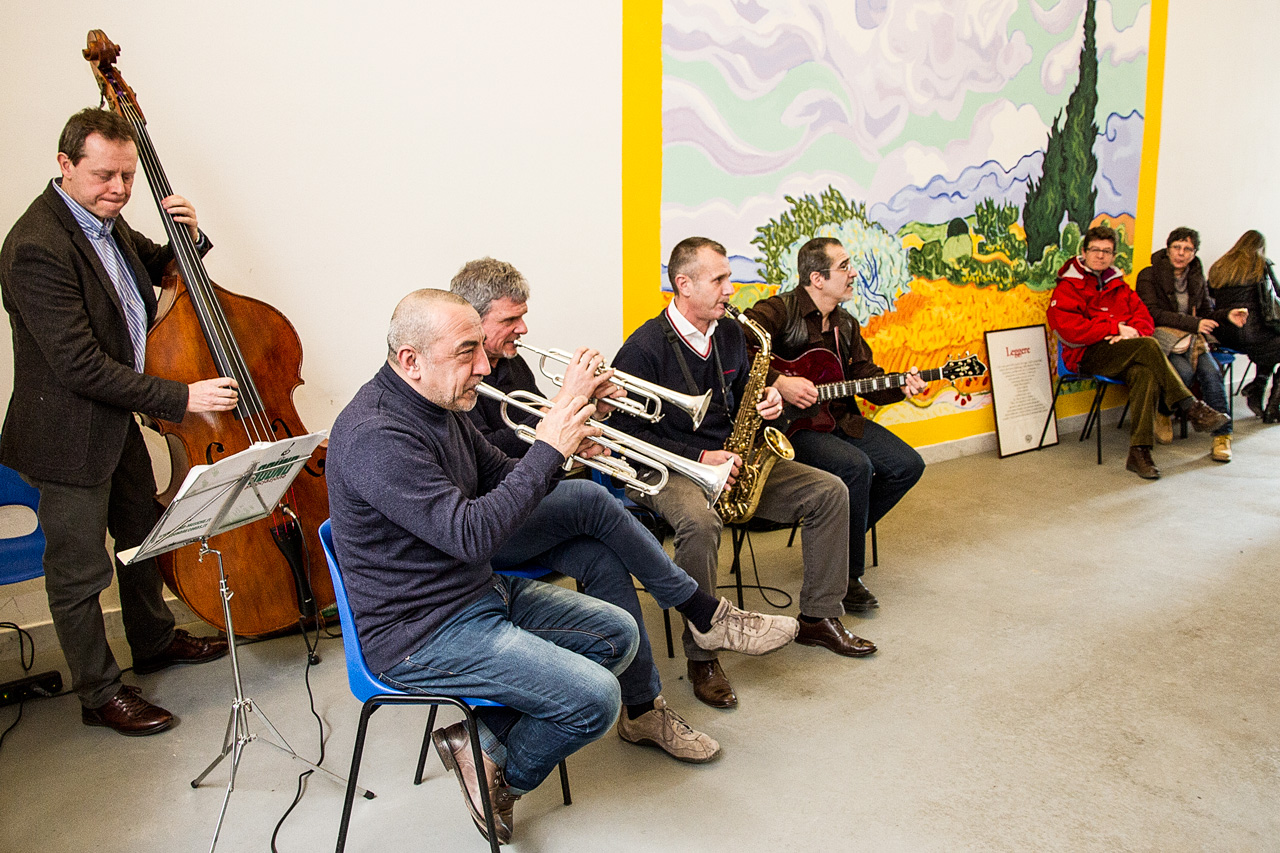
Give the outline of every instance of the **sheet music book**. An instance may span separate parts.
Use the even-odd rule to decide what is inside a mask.
[[[190,470],[164,514],[141,545],[118,553],[121,561],[128,564],[199,541],[270,515],[314,450],[326,437],[325,431],[273,442],[258,442],[245,450],[208,465],[197,465]]]

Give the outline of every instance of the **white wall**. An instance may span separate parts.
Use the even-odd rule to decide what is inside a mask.
[[[1199,230],[1203,239],[1200,255],[1206,269],[1247,229],[1257,229],[1270,238],[1269,255],[1280,257],[1280,172],[1274,165],[1280,138],[1280,92],[1276,46],[1280,41],[1280,20],[1273,0],[1232,0],[1218,3],[1201,0],[1169,0],[1168,43],[1153,244],[1161,249],[1170,230],[1183,224]]]
[[[290,319],[303,339],[305,384],[295,396],[304,424],[323,429],[384,358],[386,324],[396,300],[418,286],[444,287],[463,261],[488,254],[513,262],[531,280],[531,342],[566,347],[587,343],[613,352],[620,343],[620,3],[595,0],[448,2],[227,2],[195,4],[141,0],[107,5],[79,0],[7,2],[0,37],[0,114],[5,115],[0,160],[5,163],[6,191],[0,199],[0,234],[6,231],[54,174],[57,137],[68,115],[99,100],[89,65],[81,56],[87,30],[98,27],[123,49],[116,67],[136,92],[172,187],[192,200],[215,247],[205,263],[222,287],[272,303]],[[156,239],[163,235],[147,188],[139,186],[125,217]],[[7,323],[0,333],[0,407],[6,406],[12,386],[12,351]]]

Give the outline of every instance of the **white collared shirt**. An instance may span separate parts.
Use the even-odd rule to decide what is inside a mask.
[[[696,354],[704,360],[710,356],[712,339],[718,324],[718,320],[711,321],[705,334],[701,332],[681,313],[673,300],[667,306],[666,311],[673,328],[687,346]]]

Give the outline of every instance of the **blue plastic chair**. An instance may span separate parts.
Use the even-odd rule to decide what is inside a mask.
[[[352,759],[335,853],[344,851],[369,718],[382,705],[429,705],[431,709],[423,739],[414,779],[414,785],[421,784],[437,711],[441,705],[456,707],[463,715],[467,728],[476,768],[483,768],[483,758],[473,707],[501,707],[500,703],[489,700],[402,692],[379,680],[367,666],[333,545],[330,521],[326,519],[318,531],[332,580],[337,608],[343,629],[342,633],[350,690],[363,704],[353,749]],[[486,785],[479,785],[491,852],[498,853],[499,849],[491,804]],[[564,803],[571,804],[566,762],[562,761],[559,766]],[[372,799],[374,795],[370,792],[366,797]]]
[[[1244,354],[1228,347],[1219,344],[1209,351],[1215,361],[1224,380],[1228,406],[1228,413],[1234,420],[1234,398],[1240,391],[1248,374],[1249,368],[1253,366],[1253,361],[1249,362],[1242,374],[1240,388],[1234,384],[1234,364],[1236,356]]]
[[[1102,459],[1100,416],[1104,396],[1108,385],[1124,386],[1122,381],[1108,377],[1085,373],[1074,372],[1067,367],[1063,358],[1064,346],[1059,340],[1057,354],[1058,380],[1055,387],[1054,396],[1046,418],[1039,446],[1042,448],[1048,427],[1056,412],[1056,402],[1060,394],[1063,383],[1067,381],[1091,381],[1095,383],[1095,393],[1078,441],[1085,441],[1093,429],[1097,426],[1097,464],[1101,465]],[[1122,426],[1128,410],[1128,403],[1126,403],[1117,428]]]
[[[42,559],[45,548],[45,537],[37,522],[34,532],[20,536],[0,538],[0,585],[15,583],[39,577],[43,574]],[[38,509],[39,492],[23,480],[17,472],[0,464],[0,506],[21,506],[29,508],[33,513]]]

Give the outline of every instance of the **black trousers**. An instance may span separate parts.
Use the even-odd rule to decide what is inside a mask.
[[[111,532],[117,551],[140,545],[158,518],[151,460],[136,422],[130,428],[120,460],[111,477],[100,485],[85,487],[27,478],[40,492],[38,516],[47,543],[43,561],[46,590],[54,626],[70,670],[73,687],[85,707],[96,708],[111,700],[121,687],[121,671],[108,644],[99,595],[110,586],[113,574],[118,577],[122,621],[134,658],[152,656],[164,650],[172,639],[175,620],[163,598],[163,582],[153,559],[125,566],[106,549],[106,533]]]

